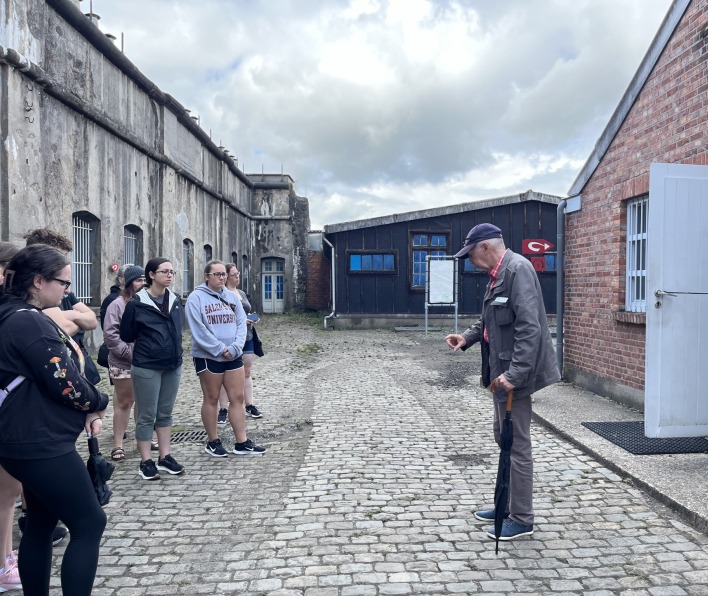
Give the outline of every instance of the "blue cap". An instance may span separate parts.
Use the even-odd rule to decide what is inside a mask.
[[[495,238],[502,238],[502,233],[499,228],[492,224],[487,223],[483,223],[475,226],[470,230],[466,237],[463,248],[454,256],[461,259],[467,258],[468,254],[478,242]]]

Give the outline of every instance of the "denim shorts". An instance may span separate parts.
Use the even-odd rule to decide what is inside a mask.
[[[232,370],[236,370],[243,367],[243,361],[241,355],[237,358],[230,361],[219,361],[203,358],[194,357],[193,359],[195,370],[198,375],[206,371],[213,374],[223,374],[228,371]]]
[[[245,342],[243,349],[243,354],[253,354],[254,352],[254,344],[253,339],[250,339]]]

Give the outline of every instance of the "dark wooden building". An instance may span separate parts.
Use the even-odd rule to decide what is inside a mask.
[[[556,214],[559,197],[528,191],[518,195],[325,226],[324,234],[335,255],[336,326],[379,325],[386,319],[420,319],[425,311],[426,257],[453,255],[462,245],[467,232],[476,224],[486,222],[493,223],[501,229],[507,246],[520,254],[525,240],[545,239],[552,245],[556,240]],[[488,275],[472,266],[466,261],[459,261],[459,315],[466,317],[480,313]],[[528,256],[534,261],[543,290],[547,311],[555,314],[556,260],[553,248],[543,256]],[[430,310],[430,317],[441,315],[449,316],[455,310],[451,307],[435,307]]]

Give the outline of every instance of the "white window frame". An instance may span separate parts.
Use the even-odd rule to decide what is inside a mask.
[[[72,260],[72,290],[79,301],[90,304],[92,295],[92,271],[93,264],[92,260],[93,232],[91,222],[79,215],[72,216],[72,239],[73,243]]]
[[[631,312],[646,312],[647,270],[648,222],[648,195],[627,201],[626,265],[625,310]]]

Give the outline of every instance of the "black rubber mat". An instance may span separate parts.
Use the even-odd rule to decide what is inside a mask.
[[[708,440],[702,437],[670,438],[647,438],[644,434],[644,421],[621,421],[619,422],[583,422],[582,425],[599,435],[629,452],[636,455],[670,454],[687,453],[708,453]]]

